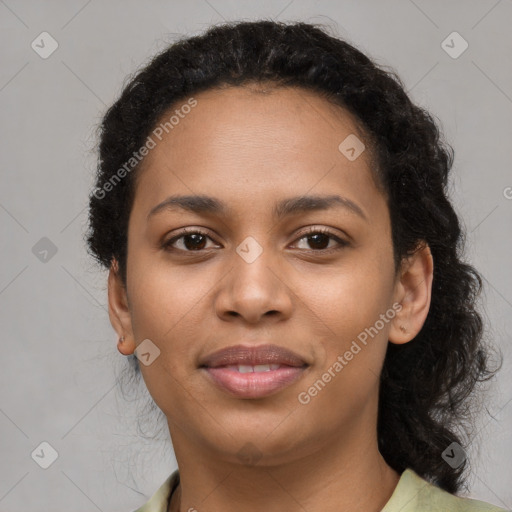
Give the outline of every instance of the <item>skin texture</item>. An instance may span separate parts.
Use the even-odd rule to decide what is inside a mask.
[[[379,377],[388,343],[410,342],[423,326],[430,304],[433,264],[428,246],[422,247],[394,272],[390,219],[386,199],[372,180],[368,150],[351,162],[337,148],[350,133],[363,140],[351,114],[311,92],[294,88],[258,91],[253,88],[233,87],[196,94],[197,106],[159,142],[143,162],[129,223],[126,290],[119,279],[115,259],[109,273],[109,312],[112,325],[125,340],[117,349],[126,356],[148,337],[161,351],[151,366],[139,365],[149,392],[166,416],[182,480],[169,510],[225,511],[340,510],[380,511],[398,484],[399,475],[388,466],[378,451],[376,431]],[[310,365],[299,380],[275,394],[261,399],[238,399],[218,389],[198,367],[200,359],[216,350],[241,343],[255,345],[271,343],[293,350]],[[403,307],[306,406],[297,398],[327,371],[364,329],[374,325],[396,303]],[[346,209],[337,207],[275,219],[272,214],[273,205],[284,198],[309,195],[341,195],[359,205],[367,220]],[[177,209],[164,211],[146,220],[150,210],[171,195],[205,194],[224,201],[228,208],[228,215],[200,214]],[[194,240],[182,238],[174,242],[174,251],[161,247],[184,227],[201,229],[207,236],[195,251]],[[264,250],[256,260],[248,264],[235,250],[250,235]],[[334,238],[310,239],[305,232],[309,228],[325,228],[349,244],[341,247]],[[240,458],[239,451],[249,442],[254,455],[251,460]]]

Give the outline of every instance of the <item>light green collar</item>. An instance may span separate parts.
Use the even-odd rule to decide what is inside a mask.
[[[504,509],[475,499],[459,497],[451,494],[421,478],[412,469],[408,468],[403,472],[393,493],[381,512],[508,512]],[[176,469],[155,493],[147,503],[133,512],[167,512],[169,498],[179,483],[179,473]]]

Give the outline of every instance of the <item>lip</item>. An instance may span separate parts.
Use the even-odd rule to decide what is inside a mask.
[[[292,351],[280,346],[269,344],[255,346],[239,345],[228,347],[217,351],[207,356],[201,360],[199,366],[202,367],[216,368],[221,366],[238,365],[279,364],[294,367],[301,367],[308,364],[302,358]]]
[[[276,345],[265,345],[255,346],[238,345],[222,349],[213,353],[201,360],[199,367],[222,391],[239,398],[261,398],[275,394],[290,385],[301,377],[309,366],[300,356],[289,350]],[[274,365],[274,369],[263,371],[249,371],[245,373],[240,373],[236,367],[245,366],[244,370],[251,370],[247,367],[257,365]]]

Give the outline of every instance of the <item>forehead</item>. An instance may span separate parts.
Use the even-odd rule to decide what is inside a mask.
[[[176,190],[189,194],[217,191],[232,197],[249,193],[264,195],[269,198],[286,193],[305,194],[314,187],[314,192],[328,192],[335,188],[358,192],[363,203],[369,203],[376,191],[370,167],[370,154],[366,149],[354,160],[350,160],[340,149],[340,144],[354,136],[362,145],[366,140],[354,117],[346,110],[329,102],[314,92],[298,88],[280,88],[251,86],[214,89],[194,95],[196,103],[193,108],[180,108],[187,103],[187,99],[177,103],[164,115],[156,126],[161,127],[174,115],[173,124],[167,123],[167,129],[160,129],[160,138],[152,136],[156,144],[144,160],[137,185],[136,201],[144,201],[146,210]]]
[[[340,135],[354,134],[361,139],[365,137],[358,125],[356,118],[347,110],[331,102],[312,91],[295,87],[267,87],[250,85],[245,87],[227,87],[208,90],[194,96],[196,106],[180,116],[173,115],[186,107],[187,100],[175,103],[156,125],[164,128],[164,132],[157,142],[165,142],[176,151],[183,144],[194,145],[198,148],[207,145],[214,146],[219,145],[233,150],[237,143],[243,143],[246,151],[275,148],[281,151],[309,151],[314,153],[327,150],[337,154]],[[157,148],[149,156],[148,160],[157,157],[160,153]],[[165,127],[165,122],[172,117],[174,125]],[[161,150],[164,145],[158,144]]]

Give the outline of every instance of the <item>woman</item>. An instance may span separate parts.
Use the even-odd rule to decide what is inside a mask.
[[[89,248],[98,261],[108,269],[109,312],[120,352],[134,360],[153,399],[166,417],[178,467],[140,511],[362,510],[366,511],[505,510],[454,495],[463,485],[466,458],[458,428],[471,418],[468,397],[478,383],[492,376],[475,301],[481,285],[479,274],[462,260],[462,231],[445,189],[453,157],[429,114],[411,103],[396,75],[383,71],[357,49],[309,24],[262,21],[227,24],[178,42],[161,53],[130,81],[103,119],[96,187],[90,198]]]

